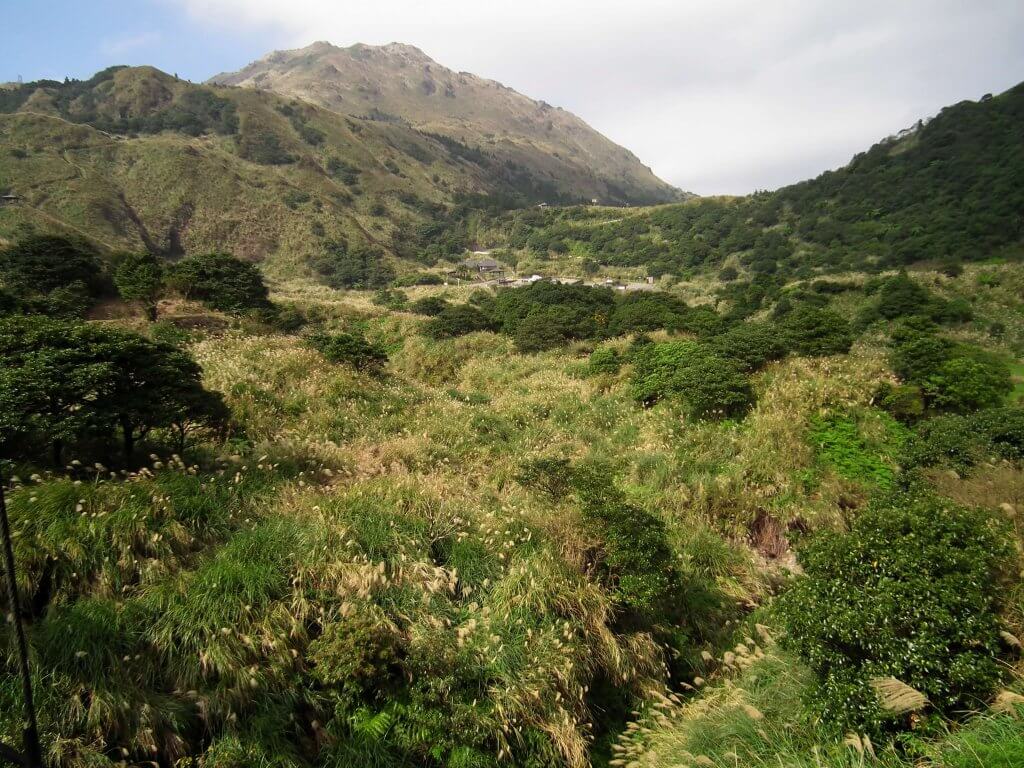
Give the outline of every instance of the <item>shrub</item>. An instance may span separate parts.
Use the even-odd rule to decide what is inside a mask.
[[[1006,528],[985,512],[958,507],[934,497],[917,493],[897,493],[877,503],[854,521],[849,531],[821,533],[798,553],[804,573],[777,604],[791,643],[820,678],[816,703],[825,719],[840,728],[875,732],[905,724],[898,715],[888,715],[879,705],[871,685],[872,678],[893,677],[925,694],[934,710],[949,715],[981,706],[1000,678],[999,655],[999,612],[1014,554]]]
[[[707,307],[694,307],[680,321],[678,329],[702,337],[709,337],[723,332],[727,326],[725,319],[713,310]]]
[[[909,277],[906,272],[901,272],[887,280],[882,284],[878,293],[878,312],[881,317],[891,320],[901,317],[920,315],[932,317],[935,307],[935,298],[932,294]]]
[[[1024,408],[1016,407],[1001,407],[980,411],[972,417],[972,422],[978,430],[985,434],[992,449],[1003,458],[1010,460],[1024,459]]]
[[[982,458],[985,449],[984,442],[974,433],[970,420],[965,416],[950,414],[932,417],[918,424],[905,447],[904,464],[908,466],[923,466],[927,467],[941,465],[951,466],[961,470],[969,468]]]
[[[588,372],[590,375],[609,374],[614,374],[618,373],[621,367],[621,359],[619,353],[614,348],[608,347],[602,347],[593,351],[590,356],[588,362]]]
[[[692,365],[706,352],[698,343],[689,341],[674,341],[654,344],[649,338],[642,336],[636,340],[630,350],[630,357],[634,365],[631,389],[633,398],[649,406],[664,397],[677,392],[676,374],[679,370]],[[646,343],[639,343],[642,339],[646,339]]]
[[[784,317],[782,324],[790,339],[794,351],[807,356],[821,356],[847,353],[853,342],[853,335],[849,322],[835,311],[804,305],[795,308]]]
[[[770,361],[779,360],[788,353],[787,339],[773,323],[744,322],[738,324],[721,334],[710,339],[708,343],[721,357],[735,361],[742,368],[747,371],[758,370]]]
[[[376,247],[360,244],[350,247],[345,240],[336,240],[325,244],[323,253],[313,260],[313,267],[325,280],[328,285],[334,288],[363,289],[372,289],[385,287],[393,281],[395,274],[393,267],[387,262],[383,251]]]
[[[754,403],[754,396],[747,378],[737,363],[712,355],[700,359],[697,363],[682,370],[679,378],[682,396],[688,405],[691,416],[698,418],[718,418],[742,416]]]
[[[728,417],[741,415],[753,404],[754,396],[747,379],[738,363],[717,356],[709,347],[693,342],[684,341],[655,344],[640,348],[634,357],[632,391],[634,398],[648,405],[666,397],[675,396],[685,401],[692,417],[699,418]]]
[[[400,310],[405,308],[408,300],[406,294],[399,290],[386,288],[377,290],[373,296],[372,301],[375,305],[385,307],[391,309]]]
[[[945,362],[924,381],[924,389],[931,404],[940,409],[956,412],[967,412],[999,405],[1013,389],[1011,371],[1005,363],[990,356],[969,357],[965,355],[953,357]]]
[[[901,422],[913,422],[922,417],[925,411],[925,402],[923,392],[919,386],[911,384],[896,385],[884,384],[875,392],[875,400],[879,407]]]
[[[689,309],[683,301],[666,293],[638,293],[628,293],[618,300],[610,319],[608,331],[610,335],[616,336],[631,332],[681,328]]]
[[[422,298],[412,302],[407,309],[412,312],[430,317],[434,317],[440,314],[450,306],[449,302],[441,296],[432,296]]]
[[[950,341],[930,333],[908,332],[894,336],[894,346],[890,356],[890,364],[897,375],[904,380],[909,382],[922,383],[937,372],[940,368],[951,356],[954,346]]]
[[[449,306],[425,323],[422,330],[425,335],[438,340],[455,337],[479,331],[492,330],[493,324],[490,318],[480,310],[467,304]]]
[[[339,333],[335,334],[317,333],[309,337],[309,344],[330,362],[348,365],[357,370],[379,374],[388,361],[388,355],[382,346],[368,341],[361,333]]]
[[[226,253],[212,253],[187,257],[176,264],[169,273],[169,283],[187,298],[197,300],[214,309],[229,312],[238,312],[269,307],[268,291],[257,265],[237,259]]]
[[[574,339],[586,338],[587,334],[585,317],[579,309],[561,305],[535,306],[528,315],[517,323],[513,337],[518,350],[525,353],[539,352],[561,346]]]
[[[904,462],[909,466],[949,466],[961,471],[969,469],[987,456],[994,454],[1010,461],[1024,459],[1024,408],[1000,407],[980,411],[968,416],[953,414],[935,416],[918,424],[905,449]]]

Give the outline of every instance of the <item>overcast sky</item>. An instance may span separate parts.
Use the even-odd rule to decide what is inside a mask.
[[[528,95],[570,109],[612,139],[632,150],[663,179],[700,194],[741,193],[784,185],[844,164],[852,154],[950,103],[1004,90],[1024,79],[1024,0],[515,0],[49,0],[4,0],[6,20],[0,35],[0,79],[85,76],[114,63],[149,63],[200,81],[224,69],[237,69],[272,49],[300,47],[320,39],[338,44],[404,42],[416,45],[444,65],[496,79]]]

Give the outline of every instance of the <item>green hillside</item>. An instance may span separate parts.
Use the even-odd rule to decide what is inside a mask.
[[[494,242],[542,255],[570,253],[579,260],[590,259],[601,265],[624,268],[644,266],[650,274],[687,275],[725,265],[755,279],[761,289],[785,283],[788,279],[843,270],[875,271],[921,262],[949,264],[986,259],[998,253],[1018,254],[1024,233],[1024,191],[1019,181],[1024,175],[1024,83],[1000,95],[950,106],[929,120],[854,157],[845,167],[779,190],[730,199],[703,198],[677,205],[628,212],[576,208],[509,214],[495,225]]]
[[[20,199],[0,210],[0,237],[13,239],[30,228],[78,233],[110,249],[144,249],[169,256],[224,248],[243,258],[262,261],[286,274],[301,274],[307,261],[321,252],[325,243],[342,239],[375,247],[395,258],[419,257],[430,241],[430,226],[460,199],[484,193],[506,200],[528,200],[544,191],[527,177],[511,175],[488,156],[451,140],[434,138],[400,123],[349,118],[265,92],[197,86],[149,68],[114,68],[83,82],[34,82],[0,92],[0,190]]]

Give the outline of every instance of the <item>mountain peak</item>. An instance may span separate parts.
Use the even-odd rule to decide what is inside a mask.
[[[306,101],[349,116],[378,120],[400,120],[421,131],[454,140],[471,151],[484,151],[509,169],[510,174],[528,177],[550,187],[554,196],[564,195],[571,200],[594,199],[610,203],[654,203],[678,200],[683,193],[659,179],[631,153],[610,141],[574,115],[523,95],[492,80],[449,69],[413,45],[397,42],[378,45],[359,43],[344,48],[322,40],[296,50],[276,51],[236,72],[216,75],[210,83],[257,88]]]

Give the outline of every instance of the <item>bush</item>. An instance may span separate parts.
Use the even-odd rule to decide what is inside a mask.
[[[896,374],[905,381],[921,384],[936,373],[939,369],[951,356],[954,346],[950,341],[932,334],[912,331],[905,331],[894,336],[894,346],[890,356],[890,364]]]
[[[335,334],[317,333],[309,337],[309,344],[330,362],[349,365],[357,370],[378,374],[388,362],[388,355],[382,346],[368,341],[361,333],[339,333]]]
[[[586,319],[579,309],[562,305],[535,306],[528,315],[517,323],[513,337],[518,350],[525,353],[539,352],[562,346],[573,339],[587,338]]]
[[[242,261],[226,253],[212,253],[188,257],[179,262],[170,270],[169,283],[187,298],[197,300],[214,309],[227,312],[243,312],[248,310],[269,308],[268,290],[257,266],[249,262]]]
[[[798,553],[804,573],[777,604],[792,645],[818,675],[820,686],[816,702],[824,718],[842,730],[873,733],[907,724],[906,716],[885,713],[871,685],[872,678],[894,677],[926,695],[932,707],[941,714],[950,715],[981,707],[1000,679],[1000,610],[1006,582],[1015,559],[1006,527],[983,511],[965,509],[928,495],[901,492],[879,502],[855,520],[849,531],[821,533]]]
[[[434,317],[440,314],[450,306],[449,302],[441,296],[432,296],[419,299],[411,303],[408,308],[411,312],[425,316]]]
[[[747,378],[739,366],[730,360],[710,355],[680,372],[681,393],[689,408],[690,415],[696,418],[724,418],[741,416],[750,408],[754,401],[754,396]]]
[[[373,304],[387,308],[397,310],[401,310],[405,308],[408,300],[406,294],[400,290],[383,288],[376,291],[372,299]]]
[[[754,402],[754,396],[747,379],[738,363],[717,356],[709,347],[693,342],[666,342],[641,348],[635,357],[632,390],[634,398],[648,405],[666,397],[675,396],[685,401],[691,416],[696,418],[734,417],[744,414]]]
[[[849,322],[835,311],[804,305],[800,305],[784,316],[781,324],[789,337],[792,347],[797,353],[807,356],[821,356],[847,353],[853,342],[853,335]]]
[[[480,310],[466,304],[449,306],[423,325],[423,334],[434,339],[441,339],[452,338],[470,333],[494,329],[490,318]]]
[[[934,313],[935,305],[935,298],[929,291],[918,284],[908,276],[906,272],[901,272],[887,280],[882,284],[878,293],[878,313],[883,318],[891,320],[901,317],[920,315],[931,317]]]
[[[986,446],[984,439],[975,434],[970,420],[964,416],[951,414],[932,417],[919,423],[905,446],[903,462],[907,466],[950,466],[963,471],[975,464],[984,456]]]
[[[157,303],[163,283],[163,267],[154,255],[147,253],[139,254],[127,254],[121,257],[114,272],[114,282],[122,298],[128,301],[136,301],[142,304],[151,322],[157,319]]]
[[[735,361],[742,368],[747,371],[756,371],[769,362],[783,358],[788,352],[787,339],[773,323],[744,322],[738,324],[721,334],[710,339],[708,343],[721,357]]]
[[[634,365],[631,389],[633,398],[649,406],[662,398],[677,392],[676,373],[685,367],[692,366],[706,352],[698,343],[689,341],[674,341],[654,344],[646,335],[637,338],[630,350],[630,357]],[[647,343],[640,343],[643,338]]]
[[[969,416],[952,414],[936,416],[920,423],[906,446],[904,461],[908,466],[950,466],[961,471],[966,470],[992,454],[1011,461],[1024,459],[1024,408],[1000,407],[979,411]]]
[[[972,421],[978,431],[985,435],[992,450],[1003,458],[1010,460],[1024,460],[1024,408],[1016,407],[1001,407],[981,411],[972,417]]]
[[[619,354],[614,348],[606,347],[602,347],[593,351],[590,356],[588,362],[588,372],[590,375],[609,374],[614,374],[618,373],[621,367],[621,359]]]
[[[924,389],[930,403],[936,408],[956,412],[966,412],[998,406],[1013,389],[1011,371],[1005,363],[990,356],[969,357],[965,355],[951,358],[942,364],[939,369],[925,380]]]
[[[637,293],[628,293],[618,300],[610,319],[608,333],[615,336],[638,331],[642,332],[660,329],[681,329],[689,309],[683,301],[666,293]]]
[[[912,384],[906,384],[893,386],[885,383],[875,394],[875,400],[879,407],[901,422],[914,422],[923,416],[925,411],[925,402],[923,393],[920,387]]]

